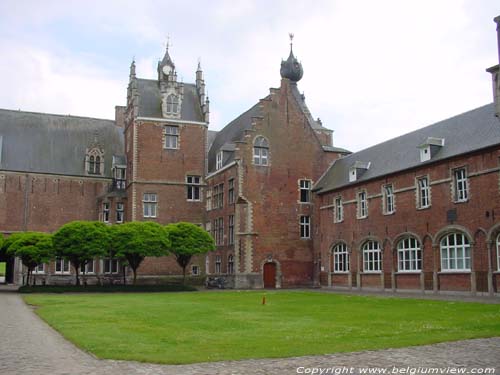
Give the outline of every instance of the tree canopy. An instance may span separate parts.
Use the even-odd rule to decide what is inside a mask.
[[[200,227],[194,224],[185,222],[178,222],[166,226],[166,229],[171,242],[170,251],[176,257],[176,261],[183,270],[183,277],[185,281],[186,269],[193,255],[208,253],[206,252],[215,250],[215,244],[213,239],[207,231]]]
[[[137,270],[145,257],[158,257],[168,255],[168,250],[171,244],[166,228],[154,222],[130,222],[111,227],[112,238],[111,247],[113,256],[118,258],[125,259],[133,271],[134,283],[136,283],[137,275]]]
[[[8,242],[7,254],[18,257],[20,258],[24,266],[26,266],[28,270],[27,284],[28,284],[33,271],[37,265],[50,261],[53,256],[53,248],[52,237],[50,234],[38,232],[27,232],[23,233],[18,233],[10,237]]]
[[[109,228],[105,223],[94,221],[73,221],[62,226],[53,236],[53,242],[56,257],[60,257],[70,261],[75,270],[76,278],[76,285],[79,285],[79,270],[81,266],[86,264],[96,258],[105,256],[109,254],[111,236]]]

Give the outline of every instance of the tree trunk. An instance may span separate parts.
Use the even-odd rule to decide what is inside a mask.
[[[76,286],[80,286],[79,273],[79,263],[77,267],[77,264],[74,264],[75,271],[76,275]]]
[[[126,267],[124,264],[122,267],[123,283],[123,285],[126,285]],[[135,283],[135,272],[134,274],[134,285]]]
[[[183,285],[185,285],[186,273],[186,266],[183,266]]]
[[[133,271],[133,285],[136,285],[137,273],[136,274],[137,269],[135,268],[133,268],[131,267]]]

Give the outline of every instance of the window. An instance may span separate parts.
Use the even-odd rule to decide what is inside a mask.
[[[430,188],[429,181],[428,177],[422,177],[417,179],[417,194],[418,208],[425,208],[430,207]]]
[[[223,165],[223,151],[219,151],[216,156],[216,170],[219,170]]]
[[[222,217],[218,219],[218,245],[223,245],[224,243],[224,220]]]
[[[229,255],[228,258],[227,269],[227,273],[229,274],[233,274],[234,272],[234,260],[233,255]]]
[[[167,114],[177,114],[179,111],[179,100],[177,96],[173,94],[169,94],[167,98]]]
[[[334,203],[334,222],[337,223],[342,222],[343,220],[343,206],[342,197],[338,196],[340,197],[336,197]]]
[[[470,255],[470,245],[467,238],[461,233],[453,233],[444,237],[440,242],[441,260],[441,271],[470,271],[471,267]]]
[[[103,222],[108,223],[109,223],[110,209],[110,204],[109,202],[105,202],[104,204],[103,202],[103,210],[102,214]]]
[[[124,219],[124,204],[125,203],[117,202],[116,207],[116,223],[123,223]]]
[[[310,237],[310,216],[300,216],[300,237],[304,239],[309,239]]]
[[[418,242],[415,238],[411,237],[407,237],[399,241],[397,245],[398,255],[398,271],[403,272],[420,271],[422,268],[422,256],[421,249]]]
[[[83,274],[94,274],[95,272],[95,260],[94,262],[93,260],[88,262],[84,265],[82,264],[80,268],[80,272]]]
[[[88,173],[91,174],[95,174],[95,158],[92,154],[89,158],[88,169]]]
[[[69,261],[62,258],[56,258],[55,263],[55,273],[58,274],[69,274],[70,272],[70,263]]]
[[[119,190],[121,190],[125,189],[126,177],[126,169],[121,167],[115,167],[113,170],[113,183],[115,188]]]
[[[94,174],[101,174],[101,158],[100,156],[96,156],[95,161],[95,169]]]
[[[373,272],[380,272],[382,263],[382,255],[379,243],[375,241],[368,241],[362,246],[363,258],[363,271],[368,273]]]
[[[38,264],[33,270],[33,273],[36,274],[44,274],[45,272],[45,265],[44,263],[40,263],[42,264]]]
[[[194,276],[196,276],[200,274],[199,266],[197,265],[192,265],[191,268],[191,274]]]
[[[497,268],[499,272],[500,270],[500,233],[497,237],[496,243],[497,249]]]
[[[115,258],[108,258],[104,259],[104,273],[107,274],[115,274],[119,272],[119,260]]]
[[[234,215],[229,215],[228,220],[228,244],[230,245],[234,244]]]
[[[253,156],[254,164],[257,165],[266,166],[268,165],[269,151],[269,147],[268,142],[264,137],[260,136],[258,136],[257,138],[256,136],[254,143]]]
[[[310,203],[311,201],[311,181],[309,180],[301,180],[299,181],[300,201],[302,203]]]
[[[455,202],[463,202],[468,200],[468,184],[466,172],[466,168],[460,168],[453,171],[454,177],[453,185],[454,187],[454,198]]]
[[[165,126],[165,139],[164,148],[171,149],[178,149],[179,147],[179,130],[177,126]]]
[[[206,207],[207,211],[210,211],[212,208],[212,190],[210,189],[209,188],[206,192]]]
[[[387,185],[383,187],[384,207],[384,213],[387,214],[391,214],[395,212],[395,204],[394,206],[395,197],[392,185]]]
[[[345,243],[338,243],[333,249],[333,271],[339,273],[348,272],[350,269],[350,263],[349,254],[347,250],[347,247]]]
[[[362,218],[366,218],[368,215],[367,199],[367,195],[365,191],[358,193],[357,209],[358,219]]]
[[[228,204],[233,204],[235,203],[234,186],[234,179],[232,178],[228,180]]]
[[[146,218],[150,217],[151,218],[156,218],[157,214],[157,197],[156,193],[144,193],[143,196],[143,216]]]
[[[221,256],[219,255],[216,256],[215,265],[215,272],[216,274],[220,274],[221,272]]]
[[[213,192],[213,208],[223,208],[224,188],[224,184],[219,184],[214,187]]]
[[[201,186],[201,177],[199,176],[188,176],[186,177],[187,185],[187,200],[190,201],[200,201],[201,199],[200,191],[201,189],[200,184]]]
[[[102,175],[104,168],[104,164],[103,151],[98,148],[93,148],[86,151],[86,158],[85,160],[86,164],[86,168],[87,174],[98,175]]]

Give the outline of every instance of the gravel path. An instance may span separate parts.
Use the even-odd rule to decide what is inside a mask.
[[[495,368],[497,375],[500,370],[500,338],[481,339],[406,348],[320,356],[311,356],[281,359],[269,359],[219,362],[177,366],[148,364],[122,361],[100,360],[78,349],[53,330],[33,313],[30,307],[25,304],[20,296],[14,293],[0,293],[0,375],[21,374],[112,374],[205,375],[218,374],[222,375],[251,374],[320,374],[320,369],[325,374],[348,374],[359,373],[359,367],[388,368],[387,374],[394,373],[396,367],[400,373],[413,375],[418,368],[438,367],[447,371],[448,367],[459,367],[481,369],[477,373],[485,375],[484,368]],[[415,369],[406,370],[408,366]],[[443,374],[454,374],[448,371]]]

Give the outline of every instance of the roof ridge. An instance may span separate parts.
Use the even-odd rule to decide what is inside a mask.
[[[87,119],[94,120],[105,121],[115,123],[115,120],[109,119],[100,118],[84,116],[75,115],[67,114],[68,115],[53,113],[42,112],[30,111],[26,111],[16,110],[12,109],[0,108],[0,111],[10,112],[17,113],[33,114],[38,115],[42,115],[58,117],[73,118]]]

